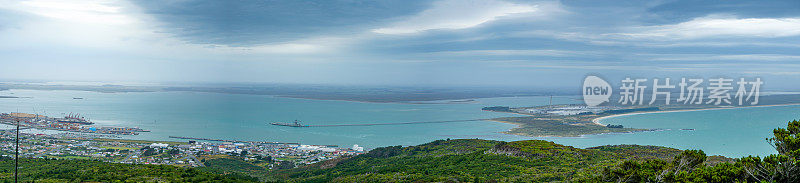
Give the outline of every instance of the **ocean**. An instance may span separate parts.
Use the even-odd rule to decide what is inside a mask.
[[[599,121],[604,124],[621,124],[627,127],[653,129],[660,128],[664,131],[647,132],[618,135],[598,135],[585,137],[611,142],[631,144],[666,146],[681,149],[700,149],[709,154],[723,155],[729,157],[741,157],[751,155],[762,156],[777,153],[765,139],[772,137],[773,128],[786,128],[789,121],[800,119],[800,105],[787,106],[754,107],[680,112],[641,114],[609,118]],[[564,143],[579,143],[580,140],[571,139],[558,141]]]
[[[85,91],[53,90],[0,90],[0,96],[16,96],[22,98],[0,98],[0,112],[23,112],[60,116],[70,113],[77,113],[90,118],[99,126],[119,126],[138,127],[152,131],[135,136],[122,136],[133,139],[181,141],[168,136],[178,136],[237,140],[291,142],[306,144],[349,146],[356,144],[369,148],[396,145],[415,145],[439,139],[475,138],[510,141],[517,140],[541,139],[581,148],[611,144],[630,144],[657,145],[685,149],[703,149],[707,154],[734,157],[749,155],[766,155],[774,152],[764,139],[771,135],[771,129],[786,126],[786,121],[800,117],[800,106],[767,107],[635,115],[604,119],[602,123],[620,124],[635,128],[655,128],[664,129],[659,131],[623,134],[606,134],[567,138],[557,137],[534,138],[499,133],[511,129],[515,125],[488,121],[396,125],[321,127],[299,128],[268,125],[272,122],[288,122],[300,120],[309,125],[385,123],[419,121],[433,121],[475,119],[518,116],[513,114],[481,111],[482,107],[499,105],[515,107],[545,105],[549,104],[550,96],[484,98],[462,103],[451,103],[447,101],[435,101],[431,104],[381,103],[286,98],[264,95],[229,94],[198,92],[148,92],[104,93]],[[580,103],[577,96],[560,96],[553,98],[553,104],[565,104]],[[683,128],[695,129],[689,132]],[[84,99],[72,99],[77,96]]]

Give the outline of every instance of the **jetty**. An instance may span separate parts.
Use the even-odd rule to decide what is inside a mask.
[[[256,141],[249,141],[235,140],[215,139],[206,138],[190,137],[173,136],[169,136],[169,138],[181,139],[192,140],[212,141],[221,142],[243,143],[265,144],[274,144],[293,145],[299,145],[299,143],[281,142],[276,142]]]
[[[481,121],[492,120],[487,118],[488,119],[475,119],[453,120],[431,121],[426,121],[404,122],[398,122],[376,123],[358,123],[342,124],[320,125],[288,125],[278,124],[272,123],[272,125],[280,126],[301,127],[333,127],[356,126],[368,126],[391,125],[399,125],[420,124],[443,123],[465,122],[474,121]]]
[[[300,121],[298,120],[296,120],[292,123],[277,123],[279,122],[269,123],[272,125],[281,126],[298,127],[310,127],[307,125],[302,125]]]

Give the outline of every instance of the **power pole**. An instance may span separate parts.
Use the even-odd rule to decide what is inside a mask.
[[[16,120],[17,123],[16,128],[16,136],[15,141],[16,139],[15,145],[15,161],[14,182],[17,183],[18,181],[18,167],[19,155],[18,157],[19,149],[19,139],[20,121],[18,117]]]

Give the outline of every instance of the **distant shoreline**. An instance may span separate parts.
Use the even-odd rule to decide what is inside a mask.
[[[700,111],[715,110],[737,109],[744,108],[768,107],[789,106],[800,105],[800,103],[791,103],[789,104],[779,104],[763,105],[751,106],[729,107],[710,108],[694,109],[686,109],[672,110],[658,111],[636,112],[620,114],[616,114],[612,115],[599,117],[592,119],[592,122],[598,125],[604,125],[599,121],[606,119],[625,116],[645,114],[663,113],[682,112]]]
[[[657,111],[635,112],[596,117],[592,118],[592,117],[586,119],[591,122],[584,122],[583,125],[596,125],[604,127],[607,126],[599,122],[602,120],[617,117],[633,115],[646,114],[660,113],[683,112],[698,111],[715,110],[734,109],[743,108],[764,107],[768,107],[791,106],[800,105],[800,103],[790,103],[786,104],[775,104],[765,105],[751,106],[729,107],[702,108],[692,109],[681,109]],[[513,122],[509,121],[499,120],[499,118],[495,118],[487,121],[516,125],[515,127],[505,131],[497,132],[500,133],[514,135],[537,138],[548,137],[583,137],[587,135],[614,134],[630,133],[634,133],[644,131],[657,131],[660,129],[638,129],[630,131],[622,132],[614,132],[592,133],[583,134],[572,136],[574,135],[535,135],[527,133],[512,133],[513,130],[522,128],[523,123],[519,122]],[[508,113],[521,115],[526,116],[536,116],[534,115],[510,112],[503,112],[504,113]],[[502,111],[492,111],[495,112],[500,112]]]
[[[362,86],[316,85],[292,84],[282,85],[278,84],[266,85],[218,86],[173,86],[165,85],[143,86],[108,85],[48,85],[28,83],[5,83],[0,80],[0,90],[11,90],[15,89],[52,91],[56,90],[87,91],[105,93],[148,92],[166,92],[175,91],[232,94],[262,95],[285,98],[290,98],[316,100],[341,101],[372,103],[430,104],[448,104],[471,103],[478,99],[486,98],[509,97],[538,96],[546,96],[536,91],[527,91],[511,92],[500,89],[490,89],[462,87],[389,87]]]
[[[311,100],[328,101],[335,101],[352,102],[359,103],[382,104],[435,104],[464,104],[475,103],[473,102],[451,102],[458,100],[477,100],[487,98],[498,98],[496,97],[472,98],[458,99],[447,101],[451,99],[433,100],[425,100],[403,101],[375,101],[365,100],[343,99],[339,99],[319,98],[300,96],[273,95],[268,95],[280,98],[297,99]],[[447,102],[436,103],[433,101],[445,101]]]

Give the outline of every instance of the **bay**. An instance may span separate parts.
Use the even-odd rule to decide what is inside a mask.
[[[787,121],[800,118],[800,106],[761,107],[630,115],[604,119],[601,124],[619,124],[634,128],[662,129],[652,132],[588,135],[580,137],[526,137],[499,133],[511,129],[515,125],[488,121],[479,121],[400,125],[320,127],[298,128],[268,125],[272,122],[290,122],[297,119],[311,125],[385,123],[402,122],[456,120],[519,116],[514,114],[482,111],[483,106],[508,106],[515,107],[547,105],[551,97],[544,96],[485,98],[468,101],[437,101],[420,103],[375,103],[344,101],[285,98],[273,96],[195,92],[150,92],[104,93],[85,91],[4,90],[0,95],[22,97],[0,99],[0,112],[22,112],[61,116],[71,113],[78,113],[90,118],[99,126],[124,126],[144,128],[153,131],[135,136],[122,136],[131,139],[158,140],[174,140],[168,136],[179,136],[237,140],[291,142],[307,144],[349,146],[356,144],[370,148],[395,145],[415,145],[440,139],[473,138],[512,141],[516,140],[539,139],[582,148],[604,145],[625,144],[654,145],[685,149],[703,149],[707,154],[734,157],[750,155],[764,156],[775,152],[764,139],[771,136],[772,129],[786,126]],[[553,104],[569,104],[580,103],[575,96],[553,97]]]

